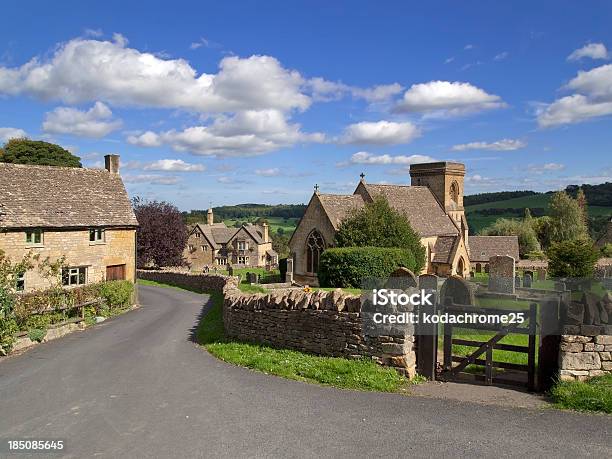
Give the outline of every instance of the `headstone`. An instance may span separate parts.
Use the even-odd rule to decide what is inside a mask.
[[[288,257],[287,262],[287,269],[285,275],[285,282],[288,283],[293,283],[293,259]]]
[[[545,281],[546,279],[546,270],[543,268],[538,268],[537,271],[538,281]]]
[[[469,283],[459,276],[450,276],[445,281],[440,290],[440,298],[443,305],[449,297],[453,304],[470,305],[475,304],[474,294]]]
[[[257,279],[258,277],[256,273],[247,272],[246,275],[247,283],[252,283],[250,284],[257,283],[258,279]]]
[[[474,271],[470,271],[470,278],[474,278],[475,277],[475,273]]]
[[[582,325],[584,322],[584,318],[585,306],[582,302],[578,301],[571,301],[567,308],[566,323],[568,325]]]
[[[507,256],[494,256],[489,259],[489,280],[488,287],[491,292],[514,294],[515,292],[515,261],[513,257]]]
[[[233,269],[232,265],[228,265],[228,274],[231,276],[235,275],[234,274],[234,267]]]
[[[438,287],[438,276],[431,274],[423,274],[418,277],[419,285],[419,289],[429,290],[433,290],[437,291]]]
[[[582,297],[582,303],[585,305],[584,324],[589,325],[593,324],[596,325],[601,324],[600,316],[599,311],[599,298],[595,294],[591,293],[584,293]]]
[[[523,286],[526,288],[531,288],[532,286],[533,274],[529,272],[527,272],[524,274],[523,281]]]
[[[520,288],[521,286],[521,279],[519,275],[517,273],[515,276],[515,288]]]
[[[389,279],[385,286],[388,288],[405,290],[409,288],[418,288],[418,282],[416,277],[412,271],[404,267],[400,267],[395,271],[391,274]]]

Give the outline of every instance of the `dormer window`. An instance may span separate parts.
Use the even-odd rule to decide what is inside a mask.
[[[89,239],[90,243],[103,243],[105,240],[105,230],[101,228],[91,228],[89,231]]]
[[[26,244],[31,245],[43,245],[43,233],[41,229],[37,229],[33,230],[30,230],[26,231]]]

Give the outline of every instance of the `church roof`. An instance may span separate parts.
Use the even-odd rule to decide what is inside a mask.
[[[441,236],[437,238],[435,245],[433,249],[434,253],[433,262],[438,263],[450,263],[451,257],[455,243],[458,242],[458,236]]]
[[[326,194],[318,194],[318,197],[334,228],[337,229],[342,221],[348,216],[353,209],[357,209],[364,206],[364,202],[362,197],[358,195],[348,195]]]
[[[436,199],[428,187],[421,186],[384,185],[374,184],[366,184],[365,187],[372,198],[383,195],[392,207],[406,215],[411,225],[422,237],[446,235],[457,235],[459,232],[457,228]]]
[[[489,261],[490,257],[495,256],[507,255],[513,257],[517,262],[519,259],[519,245],[517,236],[470,236],[468,240],[469,248],[469,253],[471,262],[478,262],[485,263]]]

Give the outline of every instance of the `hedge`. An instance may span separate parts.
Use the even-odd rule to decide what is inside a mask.
[[[414,255],[409,250],[397,248],[365,247],[328,248],[321,254],[318,273],[318,279],[321,287],[360,288],[364,278],[373,277],[386,278],[399,267],[405,267],[413,271],[417,270],[418,266]]]

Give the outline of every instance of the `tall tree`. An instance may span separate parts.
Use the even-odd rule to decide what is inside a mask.
[[[586,196],[582,188],[579,188],[577,193],[576,200],[577,203],[582,213],[582,218],[586,228],[587,228],[588,231],[588,205],[587,201]]]
[[[178,208],[166,202],[147,201],[137,197],[133,201],[134,210],[139,224],[137,232],[137,263],[140,268],[152,265],[159,267],[174,266],[180,266],[184,265],[183,253],[188,239],[188,231],[182,215]]]
[[[527,254],[540,251],[541,249],[538,239],[531,220],[522,221],[502,218],[497,220],[496,220],[494,224],[482,230],[480,234],[488,236],[517,236],[519,245],[519,255],[524,258]]]
[[[550,233],[550,239],[552,243],[578,239],[584,239],[589,237],[587,227],[585,221],[583,212],[577,200],[573,199],[565,191],[560,191],[553,194],[549,204],[550,225],[549,229]]]
[[[0,162],[22,164],[74,167],[83,167],[79,158],[58,145],[42,141],[36,141],[22,138],[20,139],[10,139],[0,150]]]
[[[337,247],[363,247],[368,246],[401,248],[409,250],[414,255],[418,272],[425,266],[425,247],[421,244],[420,237],[412,227],[406,216],[392,208],[384,197],[377,197],[373,203],[366,204],[363,208],[353,211],[341,224],[336,234],[335,241]]]

